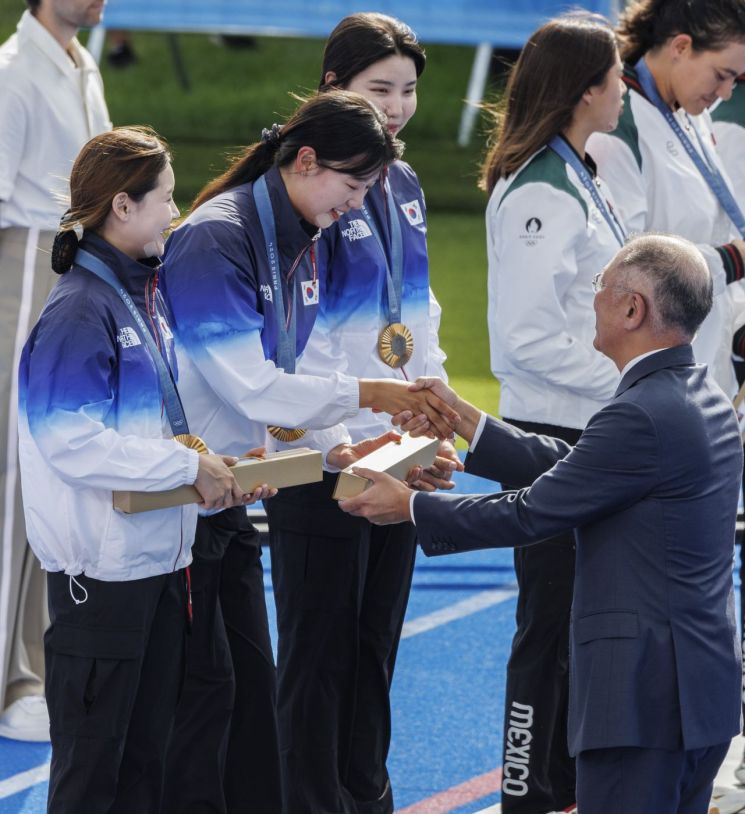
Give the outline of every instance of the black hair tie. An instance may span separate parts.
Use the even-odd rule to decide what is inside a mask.
[[[69,271],[73,264],[79,245],[79,240],[83,233],[82,224],[76,223],[73,228],[62,228],[55,236],[52,249],[51,264],[53,271],[60,275]],[[61,227],[67,226],[70,222],[70,210],[68,209],[63,215],[60,222]]]
[[[276,149],[280,143],[282,126],[276,123],[274,123],[271,127],[262,129],[261,136],[261,141]]]
[[[65,230],[57,233],[55,236],[52,249],[51,264],[53,271],[60,275],[69,271],[72,266],[78,249],[79,243],[77,236],[74,230]]]

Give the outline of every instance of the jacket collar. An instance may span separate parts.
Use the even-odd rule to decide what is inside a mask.
[[[30,46],[35,47],[59,69],[61,73],[74,81],[76,66],[83,71],[90,71],[95,69],[85,58],[85,53],[77,38],[73,38],[70,44],[68,53],[45,27],[32,15],[30,11],[26,9],[17,27],[19,49]],[[71,53],[75,61],[74,66],[69,54]]]
[[[660,350],[644,358],[636,364],[624,375],[619,384],[614,397],[617,397],[628,389],[641,379],[663,368],[682,366],[691,366],[696,364],[690,343]]]
[[[625,62],[623,70],[623,80],[626,85],[647,100],[647,97],[639,81],[637,72],[635,66]]]
[[[298,254],[311,243],[322,231],[302,220],[295,211],[291,203],[282,177],[277,167],[272,167],[266,172],[265,176],[274,215],[277,241],[281,255],[291,262],[295,260]]]
[[[98,235],[94,233],[85,233],[81,246],[107,264],[122,284],[129,294],[136,298],[143,297],[147,283],[159,269],[160,261],[155,258],[138,261],[132,259],[117,249]]]

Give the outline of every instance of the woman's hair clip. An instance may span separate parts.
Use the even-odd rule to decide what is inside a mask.
[[[274,123],[271,127],[262,129],[261,136],[261,141],[275,148],[280,145],[282,126],[276,123]]]
[[[60,222],[60,227],[64,230],[68,230],[71,228],[77,236],[78,240],[82,240],[84,229],[82,223],[78,220],[72,221],[72,213],[69,208],[62,216]]]

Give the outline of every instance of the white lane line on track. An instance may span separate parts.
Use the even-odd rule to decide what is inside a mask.
[[[501,589],[493,589],[481,592],[432,613],[415,618],[404,623],[401,638],[406,639],[475,613],[517,596],[517,585],[513,588]]]
[[[49,779],[50,769],[50,763],[45,763],[0,781],[0,799],[5,798],[24,790]]]
[[[486,590],[434,612],[412,619],[404,624],[401,638],[405,639],[431,630],[448,623],[468,616],[517,596],[517,586],[513,588]],[[0,799],[6,798],[41,782],[49,780],[50,763],[46,763],[0,781]]]

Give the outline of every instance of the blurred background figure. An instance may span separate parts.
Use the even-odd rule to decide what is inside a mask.
[[[610,184],[621,213],[631,233],[653,230],[682,235],[697,244],[705,257],[714,282],[715,304],[693,343],[697,361],[708,364],[711,373],[728,395],[734,396],[737,389],[731,356],[732,328],[737,308],[731,283],[739,283],[745,273],[745,218],[738,212],[713,139],[711,118],[707,109],[718,99],[729,99],[737,76],[745,71],[745,5],[739,0],[691,0],[683,5],[675,0],[642,0],[631,5],[621,18],[618,30],[629,95],[618,128],[611,134],[595,134],[588,145],[598,163],[599,171]]]
[[[80,148],[93,136],[111,128],[100,74],[94,60],[75,38],[79,28],[94,26],[101,20],[103,0],[29,0],[16,32],[0,48],[0,266],[3,276],[2,315],[0,322],[0,510],[2,521],[0,565],[0,708],[0,736],[25,740],[49,740],[49,723],[44,696],[43,634],[48,622],[45,585],[40,567],[27,546],[17,466],[17,370],[21,348],[56,279],[50,264],[51,246],[63,212],[69,174]]]
[[[137,62],[137,56],[134,50],[129,32],[117,29],[112,29],[107,32],[109,47],[106,56],[107,63],[114,68],[125,68]]]
[[[739,76],[730,98],[715,105],[711,110],[717,149],[732,184],[733,193],[741,209],[745,212],[745,74]],[[735,309],[732,348],[736,377],[741,389],[745,380],[745,296],[740,288],[732,292],[739,295],[734,299]],[[743,578],[745,574],[745,562],[741,540],[740,553],[740,613],[741,631],[745,629],[745,603],[743,599]],[[745,784],[745,755],[735,771],[735,776],[739,782]],[[745,693],[745,678],[742,686]],[[742,709],[745,715],[745,703]]]

